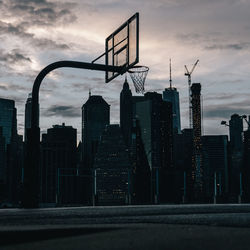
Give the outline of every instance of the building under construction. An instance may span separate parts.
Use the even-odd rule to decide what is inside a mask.
[[[191,87],[191,96],[192,112],[193,134],[193,147],[192,168],[192,179],[194,191],[195,199],[199,199],[202,195],[203,191],[203,176],[202,157],[202,153],[201,132],[201,103],[200,99],[201,85],[200,83],[193,83]]]

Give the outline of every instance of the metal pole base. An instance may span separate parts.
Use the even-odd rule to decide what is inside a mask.
[[[238,195],[238,203],[241,204],[242,202],[241,195]]]
[[[182,203],[185,204],[186,202],[186,196],[182,196]]]
[[[218,197],[214,196],[213,201],[214,204],[217,204],[217,198]]]
[[[154,204],[158,204],[159,203],[158,196],[159,195],[155,195],[154,198]]]

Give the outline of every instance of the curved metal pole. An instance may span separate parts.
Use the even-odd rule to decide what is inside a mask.
[[[39,93],[39,89],[42,81],[48,73],[58,68],[66,67],[77,68],[93,70],[106,71],[117,72],[121,72],[122,74],[123,67],[119,66],[110,66],[99,64],[89,63],[74,61],[59,61],[51,64],[44,68],[38,75],[35,80],[32,91],[32,108],[31,123],[31,127],[39,127],[38,113]]]
[[[32,208],[39,207],[40,181],[39,167],[40,145],[40,139],[39,116],[39,91],[42,80],[44,79],[46,75],[55,69],[65,67],[77,68],[93,70],[105,71],[118,72],[122,74],[126,71],[125,67],[115,66],[110,66],[99,64],[81,62],[73,61],[59,61],[51,64],[44,68],[38,75],[35,80],[32,91],[31,124],[31,128],[27,132],[27,144],[24,168],[24,178],[22,200],[22,206],[28,208]]]

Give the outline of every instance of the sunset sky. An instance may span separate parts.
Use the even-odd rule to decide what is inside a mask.
[[[104,51],[106,37],[136,12],[140,12],[140,64],[148,66],[150,70],[145,85],[147,91],[156,91],[160,93],[169,85],[169,58],[172,58],[172,68],[173,84],[180,93],[181,122],[183,128],[188,127],[188,89],[187,78],[184,74],[184,64],[190,69],[197,59],[201,60],[192,75],[192,82],[201,82],[203,101],[203,134],[227,134],[228,129],[220,125],[221,120],[229,120],[233,113],[250,115],[250,0],[158,0],[154,1],[144,0],[76,0],[72,1],[22,0],[0,0],[0,97],[15,100],[18,113],[18,125],[19,133],[23,135],[24,117],[24,108],[27,96],[39,71],[50,63],[60,60],[72,60],[90,62]],[[76,69],[59,69],[48,75],[42,84],[40,92],[40,125],[43,132],[54,124],[66,123],[78,129],[78,133],[80,137],[81,119],[81,105],[87,101],[89,88],[93,95],[102,95],[111,106],[111,123],[119,123],[119,97],[124,79],[124,75],[105,85],[103,72],[91,71]],[[131,79],[128,78],[133,94],[135,94]]]

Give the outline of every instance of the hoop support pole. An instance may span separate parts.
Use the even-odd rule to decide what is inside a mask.
[[[39,116],[39,91],[41,83],[48,73],[58,68],[66,67],[75,68],[104,71],[118,72],[122,74],[124,71],[124,67],[114,66],[74,61],[59,61],[51,64],[44,68],[37,76],[34,82],[32,92],[31,115],[31,128],[27,132],[27,148],[25,157],[24,170],[24,181],[23,185],[22,206],[28,208],[32,208],[39,207],[40,182],[39,175],[40,167],[39,163],[40,153],[40,139]]]

